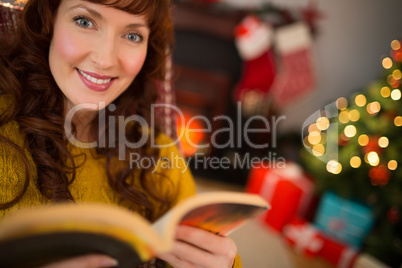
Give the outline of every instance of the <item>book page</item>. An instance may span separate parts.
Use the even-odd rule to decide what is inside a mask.
[[[204,229],[213,233],[226,236],[239,227],[247,220],[253,218],[266,209],[260,207],[252,206],[245,204],[218,203],[219,204],[212,204],[197,208],[191,211],[182,218],[180,224],[192,226]]]
[[[247,221],[268,209],[269,205],[260,197],[256,195],[244,193],[226,192],[211,192],[198,195],[185,200],[167,213],[153,225],[154,229],[169,246],[173,241],[175,229],[180,224],[192,226],[204,229],[211,232],[221,235],[228,235]]]

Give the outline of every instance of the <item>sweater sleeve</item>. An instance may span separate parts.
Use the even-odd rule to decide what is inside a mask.
[[[24,149],[24,140],[19,130],[18,124],[16,122],[12,121],[0,127],[0,134],[2,138],[0,142],[0,204],[3,205],[15,199],[23,190],[25,182],[26,173],[29,172],[30,176],[30,180],[26,191],[22,198],[13,206],[6,209],[0,209],[0,221],[11,212],[15,210],[40,204],[45,202],[35,185],[36,175],[36,168],[29,152]],[[24,155],[19,154],[15,148],[7,144],[5,140],[8,140],[20,148]],[[23,162],[23,156],[25,156],[27,161]]]
[[[242,268],[242,267],[241,259],[238,253],[237,256],[236,256],[234,261],[233,268]]]

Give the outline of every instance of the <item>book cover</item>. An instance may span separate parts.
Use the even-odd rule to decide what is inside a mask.
[[[183,224],[201,228],[219,235],[226,235],[238,228],[248,220],[268,209],[269,205],[259,196],[245,193],[225,192],[211,192],[201,194],[188,198],[173,208],[156,222],[152,224],[134,212],[124,208],[113,205],[97,204],[60,204],[48,205],[22,210],[8,217],[0,226],[0,267],[16,268],[29,267],[39,267],[46,264],[68,258],[91,253],[100,253],[109,255],[119,261],[119,267],[126,268],[133,267],[149,260],[159,253],[166,252],[171,248],[174,241],[175,229],[178,225]]]

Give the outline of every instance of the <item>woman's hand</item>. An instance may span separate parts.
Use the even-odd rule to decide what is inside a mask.
[[[157,257],[167,262],[175,268],[191,268],[195,267],[212,268],[231,268],[237,253],[237,249],[235,243],[230,238],[219,236],[201,229],[187,226],[179,226],[176,230],[176,240],[172,251],[168,253],[162,254]]]
[[[47,265],[42,267],[43,268],[72,268],[70,267],[79,268],[99,268],[114,267],[118,265],[118,262],[114,259],[108,256],[104,255],[94,254],[90,254],[92,255],[87,255],[79,257],[69,259]]]

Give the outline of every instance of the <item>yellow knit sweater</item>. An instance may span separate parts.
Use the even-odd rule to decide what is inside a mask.
[[[86,157],[85,163],[76,170],[76,178],[69,188],[73,197],[76,202],[81,202],[112,203],[117,204],[119,201],[119,196],[108,184],[105,169],[105,159],[93,156],[97,154],[94,149],[88,149],[80,148],[70,144],[69,149],[72,155],[82,155],[74,159],[78,164],[82,163],[83,155],[87,156]],[[196,193],[195,184],[190,172],[175,145],[164,148],[160,148],[160,158],[169,158],[174,168],[158,169],[158,173],[162,173],[169,179],[157,177],[151,173],[149,179],[154,181],[155,190],[163,197],[168,193],[172,193],[175,198],[171,205],[173,206],[182,200]],[[25,168],[22,161],[14,150],[0,142],[0,203],[5,203],[15,198],[22,189],[25,181]],[[30,172],[32,179],[26,192],[20,201],[12,207],[5,210],[0,210],[0,221],[13,210],[39,205],[49,202],[46,198],[42,196],[36,186],[37,175],[36,166],[29,151],[25,147],[25,152],[30,164]],[[24,148],[24,136],[20,131],[17,122],[13,121],[3,126],[0,126],[0,135],[9,139],[22,148]],[[170,144],[171,140],[162,134],[156,140],[156,144]],[[160,204],[151,198],[150,200],[154,204],[157,218],[163,213]],[[8,106],[4,96],[0,96],[0,114],[3,113]],[[241,267],[241,261],[237,255],[234,267]],[[136,181],[134,176],[135,184],[140,187]]]

